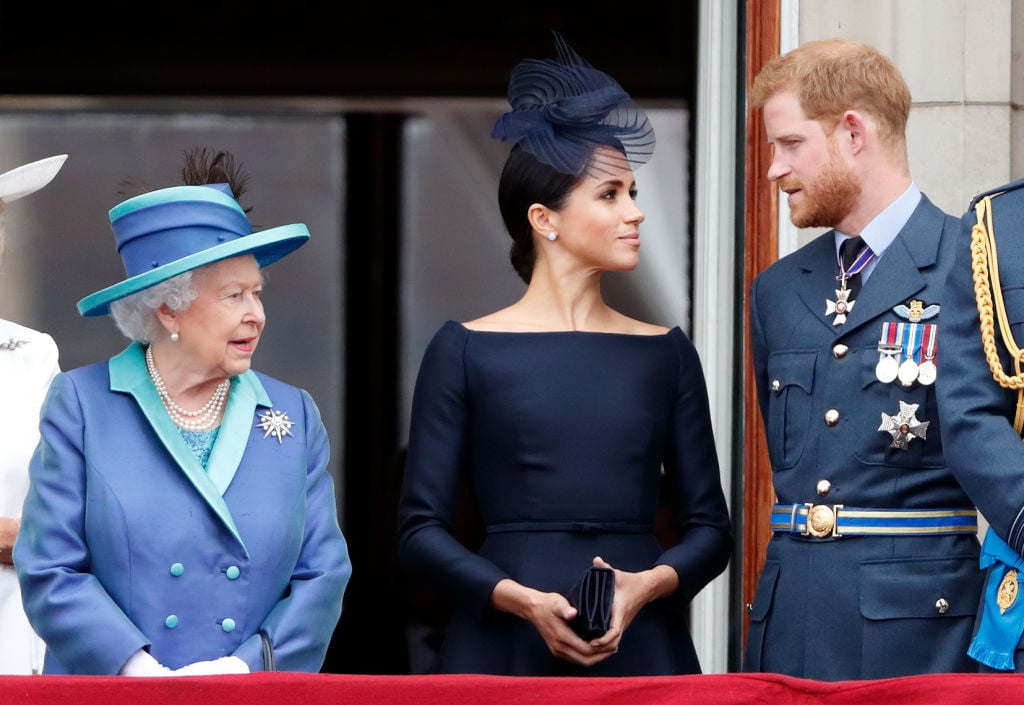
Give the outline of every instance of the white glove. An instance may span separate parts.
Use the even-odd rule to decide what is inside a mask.
[[[200,661],[192,663],[174,670],[170,675],[181,676],[213,675],[230,674],[241,674],[250,672],[248,665],[237,656],[225,656],[214,660]]]
[[[148,652],[142,649],[138,649],[128,660],[119,671],[118,675],[140,677],[163,676],[170,676],[173,672],[167,667],[161,664]]]

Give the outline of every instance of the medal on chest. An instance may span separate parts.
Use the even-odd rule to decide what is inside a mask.
[[[919,404],[910,404],[900,400],[898,414],[892,415],[881,412],[882,422],[877,430],[887,432],[892,436],[890,447],[901,450],[907,450],[910,442],[915,439],[925,440],[930,422],[917,420],[916,414]]]
[[[875,369],[876,379],[887,384],[896,381],[904,387],[910,387],[916,382],[925,385],[933,384],[937,376],[936,358],[938,324],[923,322],[938,313],[940,307],[936,305],[925,306],[920,300],[911,300],[908,304],[895,306],[892,311],[907,320],[883,321],[880,338],[877,347],[879,358]]]
[[[841,325],[845,323],[848,315],[852,310],[855,303],[853,292],[849,285],[851,278],[858,276],[870,262],[874,259],[875,255],[868,246],[863,245],[852,262],[845,266],[842,257],[837,254],[838,272],[835,278],[840,284],[840,288],[835,290],[836,301],[826,300],[825,316],[834,316],[832,325]]]
[[[842,288],[835,290],[836,301],[826,300],[826,310],[825,315],[830,316],[834,315],[833,325],[840,325],[846,322],[847,315],[852,309],[855,302],[848,299],[852,292],[845,288],[845,282]]]
[[[937,325],[931,324],[926,324],[925,329],[923,333],[921,354],[923,359],[918,369],[918,380],[921,384],[928,385],[935,383],[937,373],[937,368],[935,362]]]

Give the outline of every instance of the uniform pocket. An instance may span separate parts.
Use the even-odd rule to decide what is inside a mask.
[[[897,469],[939,468],[946,464],[941,449],[941,430],[935,402],[935,385],[924,385],[915,380],[907,388],[898,381],[885,383],[878,380],[875,372],[880,353],[873,348],[863,350],[861,357],[861,370],[862,389],[857,402],[864,413],[851,415],[856,437],[866,439],[857,446],[854,453],[858,460],[866,465],[891,467]],[[915,422],[916,432],[904,438],[907,446],[899,448],[893,446],[894,436],[882,426],[887,416],[893,419],[901,418],[905,408],[911,416],[906,420]],[[939,341],[942,335],[937,331]]]
[[[862,642],[863,678],[880,678],[903,673],[952,672],[972,669],[971,660],[966,655],[983,586],[984,576],[975,557],[929,560],[892,560],[861,563],[859,574],[860,612],[865,621]],[[908,650],[908,645],[918,645]]]
[[[789,351],[772,354],[767,361],[769,392],[769,410],[767,428],[768,447],[773,470],[783,470],[792,467],[798,462],[804,450],[809,432],[814,373],[817,357],[817,351]]]

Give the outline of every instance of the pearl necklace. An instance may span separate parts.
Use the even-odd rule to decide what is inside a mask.
[[[170,396],[165,383],[156,368],[153,360],[152,345],[146,348],[145,358],[147,369],[154,385],[169,415],[174,423],[181,428],[191,431],[202,431],[209,430],[215,427],[225,403],[227,394],[231,383],[227,378],[219,384],[210,399],[198,410],[187,410],[175,403]]]

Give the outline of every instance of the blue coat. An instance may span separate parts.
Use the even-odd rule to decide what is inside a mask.
[[[43,406],[40,443],[30,466],[30,485],[14,556],[27,614],[47,646],[45,673],[115,674],[135,651],[146,646],[160,663],[171,668],[234,654],[255,670],[263,670],[260,629],[269,634],[278,670],[316,672],[322,666],[351,573],[346,543],[338,524],[333,482],[326,468],[329,455],[328,437],[313,399],[304,391],[251,371],[234,378],[224,419],[205,472],[168,417],[147,374],[141,345],[135,343],[113,359],[57,375]],[[280,438],[260,423],[272,410],[280,415]]]
[[[997,385],[983,348],[972,268],[971,232],[978,220],[973,206],[986,192],[976,197],[963,218],[962,235],[956,247],[957,261],[946,285],[949,293],[948,318],[942,348],[944,374],[937,381],[942,421],[949,441],[948,459],[989,524],[991,536],[986,535],[986,550],[998,536],[1009,556],[1009,562],[1000,561],[991,568],[997,573],[993,590],[1008,567],[1021,560],[1024,546],[1024,450],[1013,423],[1018,397],[1017,390]],[[1024,213],[1024,180],[992,189],[993,228],[997,245],[998,264],[997,272],[1010,331],[1017,345],[1024,343]],[[1024,671],[1024,652],[1019,645],[1021,625],[1009,625],[1011,640],[1002,644],[1007,667]],[[999,370],[1012,377],[1018,374],[1008,356],[993,305],[993,350],[999,353]],[[1024,608],[1019,598],[1005,616],[1019,621]],[[999,610],[990,599],[984,607]],[[984,287],[992,302],[992,288]],[[993,641],[986,648],[998,646]]]
[[[753,282],[750,300],[751,340],[756,387],[765,428],[777,501],[785,504],[822,503],[864,508],[969,508],[973,506],[953,471],[947,465],[934,385],[882,383],[875,374],[883,322],[907,320],[901,313],[912,300],[944,307],[944,281],[951,266],[960,221],[944,214],[923,196],[908,222],[881,256],[844,324],[836,326],[826,312],[826,300],[835,300],[837,263],[832,230],[764,270]],[[891,677],[921,673],[975,670],[966,653],[983,579],[977,565],[979,547],[976,535],[814,537],[776,532],[770,540],[752,607],[744,669],[826,680]],[[895,437],[879,427],[900,412],[902,403],[916,406],[916,419],[929,425],[903,449],[891,447]],[[941,322],[944,308],[928,323]]]

